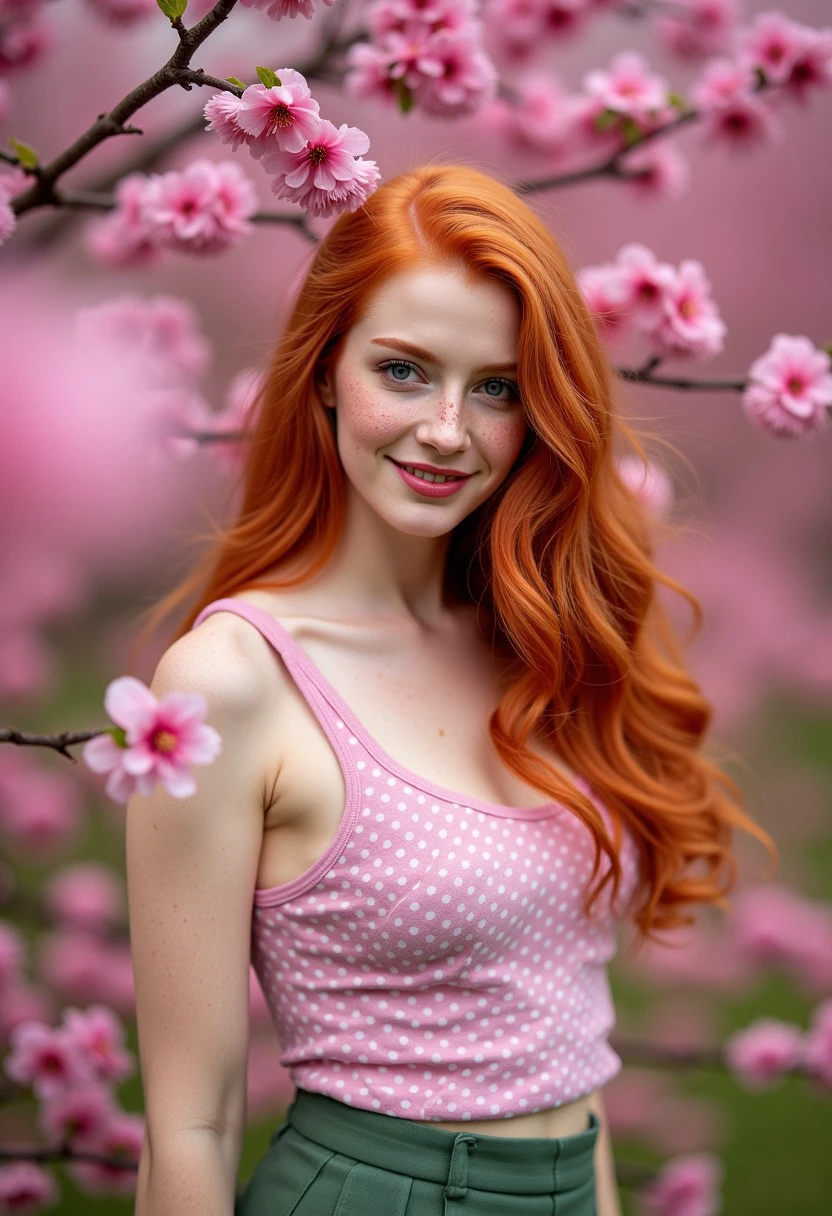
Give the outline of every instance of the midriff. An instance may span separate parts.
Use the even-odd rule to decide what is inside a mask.
[[[580,1133],[588,1129],[592,1095],[585,1096],[558,1107],[502,1119],[458,1121],[429,1121],[429,1125],[453,1131],[469,1131],[486,1135],[516,1138],[559,1138]]]

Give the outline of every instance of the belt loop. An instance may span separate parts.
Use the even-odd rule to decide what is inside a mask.
[[[468,1163],[469,1144],[473,1149],[478,1141],[473,1135],[461,1133],[455,1137],[452,1153],[447,1185],[444,1189],[445,1205],[445,1216],[448,1212],[448,1200],[464,1199],[467,1195]]]

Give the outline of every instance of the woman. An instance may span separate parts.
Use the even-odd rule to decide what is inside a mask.
[[[701,751],[711,709],[687,671],[655,593],[659,582],[698,602],[653,565],[651,524],[616,472],[616,456],[641,445],[612,407],[611,372],[570,270],[550,233],[509,188],[470,168],[432,165],[384,184],[358,212],[340,218],[318,250],[271,362],[247,435],[240,515],[189,579],[157,608],[152,623],[190,599],[190,611],[154,674],[153,691],[199,690],[225,746],[189,800],[136,796],[127,807],[127,855],[131,929],[147,1133],[138,1177],[137,1216],[438,1216],[459,1210],[467,1216],[619,1216],[602,1090],[622,1064],[606,1040],[615,1021],[606,974],[618,923],[630,917],[640,939],[692,922],[684,907],[723,900],[736,879],[731,834],[737,826],[772,844],[739,807],[739,790]],[[250,958],[269,1002],[297,1096],[246,1188],[235,1192],[244,1129]]]

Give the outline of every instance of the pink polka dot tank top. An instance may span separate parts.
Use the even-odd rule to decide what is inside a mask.
[[[252,623],[280,656],[338,756],[346,786],[345,810],[335,840],[305,874],[278,887],[253,890],[251,959],[282,1045],[280,1060],[297,1086],[358,1107],[415,1120],[500,1119],[562,1105],[601,1087],[620,1071],[621,1059],[606,1041],[616,1020],[605,966],[615,953],[616,916],[606,888],[590,921],[582,913],[581,900],[592,873],[592,834],[558,802],[525,809],[487,803],[441,787],[403,767],[381,749],[288,631],[270,613],[235,598],[221,598],[203,608],[194,625],[216,611],[230,611]],[[626,830],[622,847],[623,884],[615,908],[627,908],[637,882],[637,854]],[[609,811],[592,798],[610,828]]]

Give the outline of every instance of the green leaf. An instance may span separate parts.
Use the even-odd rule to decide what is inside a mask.
[[[832,340],[828,341],[822,349],[832,358]]]
[[[642,133],[636,122],[630,116],[625,116],[623,123],[623,130],[627,146],[631,146],[641,140]]]
[[[19,162],[22,167],[28,169],[32,169],[36,168],[39,162],[37,154],[33,148],[29,145],[10,137],[10,142],[17,156]]]
[[[185,13],[187,6],[187,0],[157,0],[157,5],[166,17],[171,21],[178,19]]]
[[[411,90],[401,77],[393,81],[393,86],[400,110],[402,114],[406,114],[413,108],[413,94]]]
[[[279,78],[271,68],[258,66],[257,65],[256,70],[260,82],[267,88],[280,86],[281,82]]]
[[[225,78],[231,83],[237,87],[241,88],[245,90],[247,86],[242,81],[237,78],[232,76]]]
[[[617,111],[610,109],[605,109],[598,114],[594,120],[594,125],[598,131],[607,131],[618,122],[621,116]]]
[[[128,747],[126,731],[123,727],[116,726],[109,729],[106,733],[109,733],[118,747],[125,749]]]
[[[674,91],[668,94],[668,101],[672,108],[685,112],[688,107],[687,103],[682,96]]]

